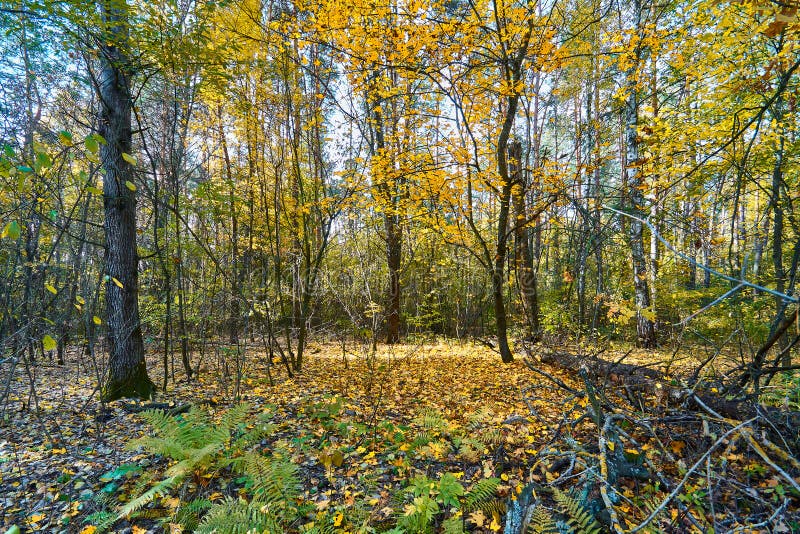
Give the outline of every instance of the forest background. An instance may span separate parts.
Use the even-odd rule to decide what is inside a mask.
[[[589,364],[594,373],[565,388],[589,395],[598,380],[617,375],[595,356],[635,347],[668,380],[680,360],[692,395],[702,382],[719,397],[705,402],[716,422],[768,417],[751,411],[771,395],[790,418],[800,402],[797,370],[797,276],[800,260],[798,103],[800,50],[797,4],[766,1],[463,0],[375,2],[101,0],[97,2],[0,2],[0,228],[0,346],[2,425],[10,425],[16,411],[37,410],[37,369],[76,365],[91,377],[90,398],[102,404],[124,398],[152,399],[212,371],[231,400],[242,397],[256,368],[267,371],[269,384],[302,375],[317,351],[358,346],[374,356],[380,346],[445,339],[473,340],[497,353],[496,373],[522,355],[541,372],[543,355],[566,368]],[[605,441],[610,431],[598,405],[591,415]],[[621,524],[613,512],[603,520],[614,530]],[[786,471],[783,483],[800,491]],[[792,443],[779,448],[794,459]]]

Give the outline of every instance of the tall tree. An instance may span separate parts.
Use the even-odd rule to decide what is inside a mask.
[[[135,161],[131,155],[132,139],[131,117],[132,107],[130,87],[131,67],[128,56],[129,37],[128,6],[124,0],[102,0],[99,5],[103,29],[99,45],[101,69],[96,85],[101,107],[99,131],[104,139],[100,148],[100,156],[105,173],[103,185],[106,249],[105,259],[107,320],[110,338],[109,372],[102,395],[107,401],[125,397],[151,398],[155,386],[147,375],[138,301],[138,261],[136,233]]]
[[[624,125],[625,153],[623,169],[630,210],[640,219],[643,215],[645,202],[643,192],[644,177],[642,172],[643,160],[640,153],[639,120],[641,97],[638,76],[638,72],[643,61],[646,50],[642,44],[642,34],[644,26],[643,15],[643,8],[641,0],[635,0],[631,6],[635,39],[630,64],[625,74],[626,96],[624,111]],[[656,346],[655,324],[652,318],[651,295],[648,285],[648,275],[644,247],[644,226],[638,219],[631,219],[628,226],[628,240],[632,256],[634,293],[637,312],[637,333],[640,344],[646,348],[652,348]]]

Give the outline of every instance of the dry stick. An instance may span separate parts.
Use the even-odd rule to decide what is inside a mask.
[[[800,492],[800,485],[787,473],[779,466],[772,461],[771,459],[756,441],[750,431],[746,431],[744,435],[752,449],[771,467],[797,491]]]
[[[785,479],[800,493],[800,485],[778,465],[773,462],[767,454],[756,441],[752,434],[749,430],[743,433],[752,449],[771,467]],[[705,404],[694,394],[694,400],[702,407],[712,415],[729,424],[736,422],[723,417]],[[784,454],[779,454],[784,460],[789,456],[784,451],[780,451]],[[774,450],[779,448],[770,442],[768,447]]]
[[[600,433],[598,443],[600,454],[600,473],[603,480],[599,488],[602,499],[609,514],[611,524],[615,532],[619,534],[624,534],[624,530],[621,526],[616,510],[613,505],[608,494],[608,465],[606,451],[608,445],[606,442],[606,434],[610,429],[612,423],[617,419],[622,417],[618,415],[612,415],[607,417]]]
[[[780,507],[778,507],[772,515],[764,521],[751,525],[743,525],[729,531],[728,534],[733,534],[746,531],[752,532],[756,529],[772,524],[778,516],[782,514],[787,509],[790,499],[785,497],[784,500]]]
[[[641,530],[649,524],[657,515],[661,513],[668,503],[676,497],[689,478],[698,468],[722,443],[727,437],[744,427],[755,421],[756,417],[743,422],[731,429],[721,436],[717,440],[692,466],[673,490],[649,516],[642,522],[627,533],[633,534]]]
[[[665,489],[669,489],[671,485],[664,475],[648,457],[643,453],[643,461],[655,475],[658,480],[663,484]],[[647,429],[656,440],[661,448],[666,454],[670,462],[674,462],[675,460],[672,454],[668,451],[652,428],[647,422],[640,421],[635,422]],[[684,503],[679,501],[676,503],[678,507],[698,530],[703,530],[699,522]],[[637,449],[642,450],[641,446],[635,439],[620,428],[616,427],[619,434],[631,442]]]
[[[780,298],[785,301],[796,303],[800,302],[800,297],[794,297],[745,280],[732,277],[703,264],[679,251],[658,233],[658,230],[647,220],[636,216],[607,206],[603,206],[604,209],[635,220],[647,226],[656,238],[669,250],[678,257],[703,270],[709,273],[726,280],[732,282],[764,292]]]
[[[540,374],[554,383],[565,390],[573,394],[581,397],[584,396],[582,393],[572,388],[566,384],[558,378],[542,370],[535,367],[533,361],[529,359],[526,359],[525,362],[528,368],[536,373]]]

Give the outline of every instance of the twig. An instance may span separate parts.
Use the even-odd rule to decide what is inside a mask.
[[[729,296],[737,292],[745,286],[742,284],[740,284],[735,287],[722,295],[704,307],[678,322],[673,324],[673,326],[683,326],[691,320],[705,311],[711,308]]]
[[[618,534],[623,534],[625,532],[620,523],[617,513],[609,496],[607,487],[610,483],[608,481],[608,463],[606,451],[608,447],[606,440],[606,434],[609,432],[612,422],[622,417],[616,415],[612,415],[607,417],[600,433],[598,442],[600,459],[600,471],[602,482],[599,489],[605,506],[608,512],[613,530]],[[615,442],[614,447],[618,446]]]
[[[785,301],[796,303],[800,302],[800,297],[794,297],[745,280],[732,277],[703,264],[679,251],[665,239],[660,234],[656,228],[647,220],[625,212],[607,206],[603,206],[604,209],[635,220],[647,226],[655,237],[669,250],[682,259],[697,267],[709,273],[731,282],[767,293],[780,298]]]
[[[562,388],[571,393],[580,397],[584,396],[583,392],[580,392],[574,389],[567,385],[561,380],[542,370],[535,367],[530,359],[526,359],[525,362],[527,367],[531,370],[545,377]]]
[[[747,431],[744,434],[751,448],[771,467],[783,478],[797,491],[800,492],[800,485],[783,469],[772,461],[772,460],[763,449],[756,441],[751,432]]]
[[[690,477],[698,468],[723,442],[726,438],[735,432],[755,421],[758,418],[752,418],[732,428],[720,437],[691,467],[669,495],[653,511],[649,516],[638,525],[629,531],[628,534],[633,534],[645,528],[657,515],[661,513],[668,503],[674,499],[679,493]]]
[[[773,513],[769,518],[759,523],[751,525],[742,525],[731,530],[726,534],[734,534],[740,532],[748,531],[752,532],[756,529],[767,526],[774,522],[776,518],[786,510],[790,501],[790,498],[784,498],[783,502]]]

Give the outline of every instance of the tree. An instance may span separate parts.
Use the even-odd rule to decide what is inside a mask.
[[[626,95],[624,110],[624,123],[625,157],[623,163],[624,178],[630,210],[637,216],[642,216],[645,202],[643,192],[644,176],[642,170],[644,162],[640,152],[639,113],[641,100],[638,75],[646,50],[641,43],[644,24],[643,17],[643,8],[641,0],[635,0],[631,8],[634,21],[634,33],[636,37],[629,66],[625,73]],[[644,247],[644,227],[640,221],[632,218],[628,226],[628,241],[631,253],[633,272],[633,281],[637,320],[637,333],[640,344],[645,348],[654,348],[656,344],[656,335],[651,304],[651,295],[648,285],[648,275]]]
[[[103,389],[103,398],[110,401],[124,397],[151,398],[155,388],[147,373],[138,302],[138,260],[136,231],[135,160],[131,155],[132,139],[132,104],[130,88],[131,67],[128,57],[129,32],[128,23],[128,7],[126,1],[102,0],[100,6],[103,29],[99,46],[101,69],[95,84],[101,107],[99,131],[103,139],[100,148],[100,155],[105,174],[103,182],[104,209],[105,213],[104,227],[106,242],[105,267],[107,319],[110,345],[109,374]]]

